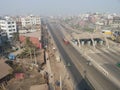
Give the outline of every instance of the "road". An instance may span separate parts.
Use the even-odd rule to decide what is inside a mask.
[[[104,46],[99,46],[101,47],[97,46],[96,45],[96,50],[93,49],[93,47],[87,46],[85,47],[88,48],[93,51],[91,52],[90,52],[87,50],[84,51],[88,54],[85,54],[90,57],[96,62],[110,74],[107,75],[107,79],[108,78],[115,84],[120,88],[120,84],[119,86],[120,80],[120,67],[119,69],[116,65],[116,63],[120,62],[120,57],[119,53],[120,55],[120,51],[119,47],[113,46],[115,47],[111,46],[109,47],[111,48],[107,48]],[[69,31],[69,29],[66,30]],[[78,47],[77,47],[78,49],[80,48]],[[97,49],[97,53],[96,51]]]
[[[73,78],[74,76],[74,86],[72,86],[76,89],[74,90],[92,90],[90,87],[82,77],[80,73],[74,64],[69,56],[66,52],[61,45],[61,44],[56,36],[53,32],[52,30],[54,29],[51,28],[52,27],[48,25],[49,30],[50,28],[51,33],[52,34],[55,41],[62,56],[65,61],[66,64],[69,63],[71,64],[71,67],[68,67],[68,69],[70,72],[72,76]]]
[[[76,83],[76,87],[80,89],[77,90],[90,90],[90,87],[85,81],[82,77],[83,76],[79,73],[83,73],[85,77],[86,76],[88,78],[95,88],[98,88],[95,90],[117,90],[118,88],[113,84],[105,77],[92,66],[88,66],[87,63],[87,62],[83,56],[75,50],[73,46],[69,45],[67,46],[66,47],[62,41],[62,34],[59,33],[61,33],[58,27],[57,28],[55,24],[49,24],[48,27],[52,34],[55,41],[62,56],[65,61],[65,63],[68,63],[69,62],[72,66],[67,69],[69,69],[71,73],[74,78],[74,80]]]
[[[116,51],[116,53],[111,51],[110,49],[106,50],[107,49],[101,49],[103,48],[99,49],[101,52],[102,53],[90,53],[89,56],[95,60],[97,61],[95,62],[98,62],[104,69],[108,71],[109,75],[110,73],[113,79],[114,77],[119,83],[120,81],[120,67],[119,69],[116,65],[117,62],[120,62],[120,58],[119,60],[120,56],[116,54],[118,54]]]

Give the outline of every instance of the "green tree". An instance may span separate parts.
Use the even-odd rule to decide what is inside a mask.
[[[25,43],[24,50],[23,51],[18,57],[22,58],[27,57],[31,56],[29,57],[31,58],[34,54],[34,52],[36,48],[32,42],[30,41],[29,37],[27,37]]]
[[[19,41],[19,33],[17,32],[15,33],[13,33],[13,38],[12,39],[14,42]]]

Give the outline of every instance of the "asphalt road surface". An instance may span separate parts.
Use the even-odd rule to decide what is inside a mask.
[[[83,73],[85,77],[89,79],[92,84],[96,89],[97,90],[118,90],[118,88],[112,83],[103,75],[92,66],[87,65],[87,63],[86,59],[75,50],[73,46],[69,45],[66,46],[63,42],[62,39],[62,34],[59,33],[61,33],[58,27],[57,28],[55,24],[48,24],[48,27],[51,32],[60,52],[62,57],[63,57],[64,61],[66,64],[69,63],[72,65],[69,67],[68,68],[73,78],[75,83],[74,85],[76,88],[76,90],[90,90],[94,88],[91,88],[89,84],[91,83],[86,83],[88,82],[84,81],[88,79],[83,79],[82,75],[79,73]]]
[[[55,41],[62,56],[65,61],[66,65],[67,65],[69,62],[71,66],[67,68],[69,69],[72,76],[73,78],[74,76],[74,86],[72,86],[76,89],[74,90],[92,90],[90,87],[82,77],[80,73],[77,69],[76,67],[69,56],[66,52],[62,47],[59,41],[56,36],[53,32],[50,26],[48,28],[50,29],[51,33],[52,34]]]
[[[116,63],[120,62],[120,58],[119,60],[120,56],[119,52],[120,52],[119,48],[118,47],[116,51],[115,47],[106,48],[104,47],[97,47],[97,50],[101,53],[90,53],[89,57],[90,57],[100,64],[109,74],[111,76],[109,77],[114,83],[115,81],[115,83],[120,89],[119,81],[120,83],[120,67],[119,69],[116,65]],[[68,29],[67,30],[68,32]]]

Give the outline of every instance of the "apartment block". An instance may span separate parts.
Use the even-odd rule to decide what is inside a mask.
[[[8,39],[11,40],[13,36],[14,35],[12,34],[17,32],[16,26],[16,23],[13,19],[9,17],[5,17],[5,18],[0,19],[0,28],[7,33]]]
[[[34,25],[41,25],[41,21],[39,16],[37,16],[29,15],[31,16],[21,17],[21,22],[23,27],[26,27]]]

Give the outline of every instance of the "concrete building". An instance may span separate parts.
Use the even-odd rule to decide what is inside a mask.
[[[0,20],[0,26],[2,30],[6,32],[9,40],[11,40],[13,36],[13,33],[17,32],[16,26],[16,22],[11,18],[10,17],[6,17]]]
[[[39,16],[37,16],[29,15],[31,16],[21,17],[21,22],[23,27],[26,27],[36,25],[41,25],[41,21]]]
[[[8,38],[7,37],[7,33],[5,31],[1,30],[0,31],[0,46],[2,46],[6,41],[7,43]]]
[[[21,16],[15,16],[11,18],[16,22],[16,26],[17,30],[18,30],[22,29]]]
[[[30,33],[21,34],[20,33],[19,38],[22,43],[24,43],[27,37],[29,37],[29,39],[37,48],[41,49],[42,48],[41,37],[41,30],[38,31]]]
[[[3,50],[3,46],[5,49],[5,43],[8,41],[7,34],[5,31],[1,30],[0,31],[0,54]]]

